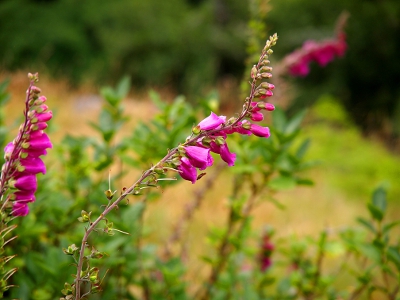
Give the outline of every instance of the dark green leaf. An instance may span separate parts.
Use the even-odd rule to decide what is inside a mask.
[[[371,232],[376,233],[376,230],[372,222],[369,221],[361,217],[358,217],[356,220],[365,227],[371,231]]]

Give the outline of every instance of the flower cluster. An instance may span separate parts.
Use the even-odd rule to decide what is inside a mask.
[[[221,159],[231,166],[235,164],[236,157],[235,153],[230,152],[227,142],[227,138],[230,134],[237,133],[244,135],[254,135],[260,137],[268,138],[270,134],[269,128],[253,123],[262,121],[264,118],[262,111],[273,111],[275,108],[273,104],[260,101],[273,95],[274,84],[266,82],[258,82],[264,79],[268,79],[272,77],[271,73],[272,69],[269,65],[268,55],[272,54],[270,47],[276,43],[277,37],[275,34],[268,40],[258,63],[253,68],[251,72],[252,81],[250,97],[246,98],[242,112],[239,117],[227,119],[225,116],[219,116],[212,112],[211,114],[192,129],[192,135],[187,139],[186,143],[178,147],[178,151],[172,159],[172,163],[176,166],[180,176],[184,179],[195,183],[198,178],[197,169],[204,170],[213,164],[212,152],[220,155]]]
[[[1,196],[9,187],[11,191],[8,195],[3,207],[11,207],[13,216],[25,216],[29,213],[28,203],[35,201],[35,193],[37,189],[37,181],[36,174],[40,173],[45,174],[46,168],[40,156],[47,154],[46,149],[52,148],[52,144],[48,136],[43,130],[47,128],[47,123],[52,117],[52,113],[46,104],[46,96],[40,96],[40,89],[32,84],[39,79],[37,75],[28,74],[31,81],[31,83],[27,91],[24,116],[24,122],[20,127],[17,137],[5,146],[5,163],[2,168],[1,175]]]
[[[309,66],[311,62],[316,62],[322,67],[326,66],[330,62],[336,57],[340,57],[344,55],[347,47],[346,40],[346,36],[344,32],[339,32],[339,33],[336,39],[331,39],[319,42],[312,40],[305,41],[302,47],[296,50],[284,58],[284,65],[287,66],[288,72],[293,76],[299,76],[303,77],[307,75],[311,71]]]

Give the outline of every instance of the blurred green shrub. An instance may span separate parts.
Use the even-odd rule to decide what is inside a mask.
[[[310,74],[304,78],[296,78],[295,82],[300,89],[293,108],[299,109],[312,103],[323,93],[330,93],[338,98],[344,105],[357,125],[361,127],[364,132],[378,131],[390,142],[392,137],[398,137],[400,132],[400,87],[398,83],[400,76],[400,60],[398,54],[400,50],[400,2],[396,0],[370,1],[358,0],[346,1],[348,0],[325,1],[323,6],[319,0],[288,0],[284,1],[272,1],[272,9],[268,16],[268,22],[271,31],[278,31],[280,36],[280,42],[275,50],[277,54],[283,56],[300,46],[306,40],[311,39],[320,40],[333,35],[335,21],[342,11],[347,10],[350,14],[345,30],[347,34],[348,49],[344,57],[322,68],[315,65]]]
[[[212,1],[188,1],[182,0],[160,1],[155,0],[141,1],[120,0],[116,1],[103,1],[91,0],[85,1],[63,0],[45,1],[8,0],[0,2],[0,64],[7,69],[28,68],[38,68],[47,70],[56,77],[65,76],[75,83],[86,82],[89,75],[92,80],[108,82],[125,74],[129,74],[137,86],[172,84],[182,91],[199,92],[202,86],[212,83],[219,71],[228,71],[241,75],[242,64],[245,53],[245,25],[242,16],[247,6],[246,2],[238,1],[217,5]]]

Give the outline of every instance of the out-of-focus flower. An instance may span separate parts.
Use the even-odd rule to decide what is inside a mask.
[[[259,266],[261,271],[264,272],[272,265],[272,261],[271,257],[274,249],[274,246],[270,239],[270,234],[271,233],[267,232],[263,235],[260,248],[259,261]]]
[[[303,77],[307,76],[310,71],[310,64],[315,61],[319,66],[323,67],[333,60],[337,57],[341,57],[344,55],[347,48],[346,40],[346,36],[343,30],[345,23],[345,19],[344,21],[340,19],[339,22],[344,22],[339,28],[336,38],[326,40],[319,42],[312,40],[308,40],[303,43],[302,47],[292,52],[283,59],[283,63],[290,75]]]

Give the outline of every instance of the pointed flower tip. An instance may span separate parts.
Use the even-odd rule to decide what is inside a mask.
[[[184,179],[192,182],[193,185],[196,182],[197,178],[197,171],[195,167],[191,164],[188,158],[184,157],[181,158],[181,163],[178,167],[179,172],[180,176]]]
[[[215,129],[226,121],[226,116],[217,116],[215,113],[211,112],[210,116],[201,121],[198,125],[198,127],[202,130],[211,130]]]
[[[263,127],[259,125],[255,124],[251,124],[250,127],[250,131],[255,135],[259,137],[263,137],[267,138],[270,137],[270,131],[268,127]]]

